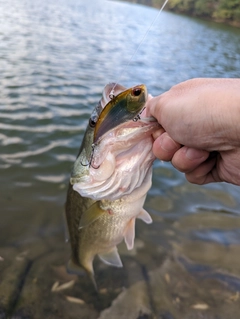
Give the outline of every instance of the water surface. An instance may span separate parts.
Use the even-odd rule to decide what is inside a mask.
[[[66,264],[70,248],[64,244],[64,229],[62,219],[69,175],[83,135],[90,113],[100,98],[103,87],[109,82],[116,81],[128,87],[144,82],[152,95],[160,94],[179,82],[194,77],[239,77],[240,67],[240,29],[169,13],[163,12],[134,56],[137,47],[158,12],[154,8],[120,2],[72,0],[48,1],[13,0],[1,3],[0,18],[0,142],[1,146],[0,159],[1,194],[0,199],[0,255],[5,259],[4,248],[15,249],[18,253],[35,251],[39,257],[47,246],[51,252],[65,252],[54,260],[46,259],[47,270],[53,263]],[[239,188],[222,183],[204,186],[194,186],[185,181],[184,175],[176,171],[170,164],[155,161],[153,183],[146,202],[146,209],[153,215],[154,223],[150,226],[138,224],[136,234],[141,253],[155,261],[150,268],[157,268],[161,262],[157,256],[164,250],[171,254],[181,255],[198,265],[204,265],[216,270],[220,268],[232,276],[240,275],[240,264],[237,257],[240,251]],[[238,281],[224,277],[226,285],[240,288]],[[128,255],[123,246],[122,253]],[[53,282],[45,282],[50,287]],[[37,256],[30,256],[31,261]]]

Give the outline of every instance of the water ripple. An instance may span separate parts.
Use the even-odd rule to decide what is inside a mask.
[[[13,0],[1,1],[0,20],[0,90],[1,94],[0,107],[0,159],[1,197],[7,200],[15,194],[21,194],[21,201],[34,209],[40,201],[51,202],[56,206],[65,198],[65,190],[55,186],[66,183],[74,161],[90,114],[100,99],[103,88],[108,82],[118,81],[126,87],[145,82],[150,93],[157,95],[169,89],[172,85],[192,77],[239,77],[240,63],[240,30],[165,12],[153,28],[137,53],[130,62],[129,66],[125,68],[144,34],[156,15],[156,9],[115,1],[78,1],[72,0],[50,1]],[[182,219],[185,214],[196,214],[196,205],[211,210],[221,207],[226,210],[233,206],[234,212],[240,206],[239,190],[231,185],[214,185],[210,188],[196,188],[186,182],[183,174],[179,173],[168,163],[156,162],[154,166],[153,186],[148,195],[152,210],[159,215],[161,208],[174,218]],[[12,202],[4,202],[4,210],[19,210]],[[210,240],[219,240],[214,231],[210,230],[207,234],[203,232]],[[235,235],[226,232],[229,242],[236,242]],[[223,194],[230,194],[231,200]],[[165,207],[162,203],[165,198]],[[24,221],[24,212],[21,216]]]
[[[0,154],[0,159],[2,159],[6,161],[13,159],[19,159],[26,158],[39,155],[50,151],[57,147],[61,146],[67,146],[69,142],[68,140],[60,140],[56,141],[53,141],[48,145],[44,147],[36,149],[37,150],[30,150],[22,152],[16,152],[12,154]]]
[[[50,133],[59,131],[64,132],[81,132],[86,129],[86,125],[83,124],[74,126],[68,125],[57,125],[51,124],[42,126],[34,127],[30,127],[18,125],[4,124],[0,123],[0,128],[1,130],[14,131],[28,132],[43,133]]]
[[[32,118],[40,120],[45,119],[52,119],[54,115],[53,114],[52,112],[38,113],[40,112],[20,112],[22,113],[17,112],[19,113],[2,113],[0,116],[0,118],[4,119],[19,120],[23,121],[27,119]]]
[[[35,177],[37,180],[51,183],[60,183],[65,181],[66,179],[67,174],[63,175],[50,175],[46,176],[36,175]]]

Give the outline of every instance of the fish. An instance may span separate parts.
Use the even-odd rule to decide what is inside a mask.
[[[93,262],[96,255],[107,265],[122,267],[122,262],[116,246],[124,240],[128,249],[132,249],[134,245],[136,219],[140,219],[149,225],[153,219],[143,207],[147,193],[151,186],[152,174],[152,165],[155,159],[152,149],[153,139],[151,134],[161,127],[153,117],[144,117],[144,107],[148,98],[147,87],[143,84],[127,89],[118,83],[110,83],[105,86],[101,99],[92,112],[75,162],[72,170],[65,207],[65,214],[71,246],[71,257],[67,266],[68,272],[78,274],[84,269],[91,279],[97,290],[97,286],[94,275]]]

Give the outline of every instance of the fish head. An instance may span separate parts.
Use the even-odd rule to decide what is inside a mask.
[[[94,139],[95,126],[98,121],[100,115],[105,107],[111,100],[111,95],[114,89],[114,94],[118,95],[120,93],[126,90],[126,88],[119,84],[113,83],[108,83],[104,88],[101,99],[93,110],[89,119],[79,151],[78,155],[73,167],[71,175],[70,183],[73,184],[85,177],[89,175],[89,163],[90,163]]]
[[[104,88],[101,100],[94,109],[90,117],[83,139],[77,158],[74,164],[71,176],[70,183],[74,184],[80,181],[89,175],[89,168],[92,158],[94,143],[106,132],[118,125],[134,118],[142,109],[147,99],[147,90],[145,85],[139,85],[129,89],[127,89],[121,85],[116,83],[109,83]]]
[[[153,142],[152,133],[159,128],[158,122],[153,118],[140,117],[148,97],[147,88],[143,84],[126,89],[119,85],[113,83],[105,87],[99,107],[94,110],[84,137],[83,143],[78,157],[74,165],[70,181],[74,188],[81,196],[91,198],[95,200],[108,199],[115,200],[132,193],[137,188],[142,188],[146,192],[150,187],[150,177],[152,164],[155,158],[152,152],[152,144]],[[148,187],[144,187],[145,181],[148,181]]]

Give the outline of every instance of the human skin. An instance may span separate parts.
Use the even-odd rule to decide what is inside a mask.
[[[148,99],[146,106],[147,111],[147,115],[151,115],[157,119],[163,128],[154,134],[154,138],[153,151],[156,157],[164,161],[171,161],[174,167],[185,174],[188,181],[197,184],[204,184],[212,182],[219,182],[223,181],[235,184],[240,186],[240,79],[230,79],[198,78],[183,82],[174,86],[168,91],[158,96]]]

